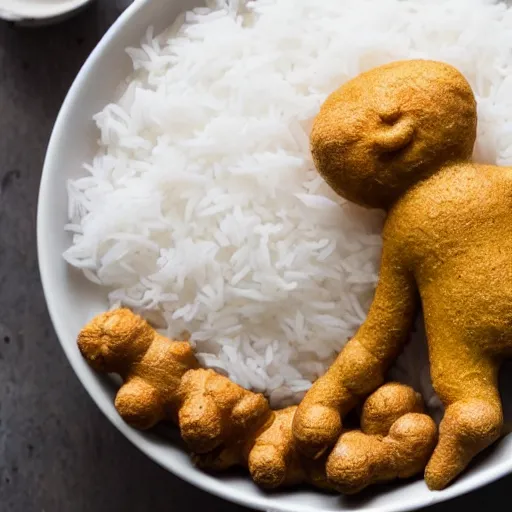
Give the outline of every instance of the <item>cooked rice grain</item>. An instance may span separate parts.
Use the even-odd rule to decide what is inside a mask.
[[[364,318],[374,291],[381,245],[382,213],[363,210],[338,199],[315,172],[307,144],[313,117],[328,94],[351,77],[374,66],[396,59],[426,57],[447,61],[458,67],[470,80],[478,100],[479,126],[477,159],[512,164],[512,53],[512,12],[505,5],[486,0],[216,0],[204,7],[187,13],[178,24],[156,37],[150,28],[140,47],[127,49],[135,70],[124,86],[124,93],[94,117],[99,133],[98,155],[84,167],[84,176],[69,182],[69,226],[74,240],[64,256],[70,264],[82,269],[86,277],[107,287],[111,306],[124,304],[155,320],[172,337],[188,331],[202,363],[225,373],[242,385],[268,394],[274,406],[297,402],[314,379],[323,373],[335,355]],[[413,375],[419,368],[406,368]]]

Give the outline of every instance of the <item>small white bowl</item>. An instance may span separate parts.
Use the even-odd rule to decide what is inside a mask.
[[[91,370],[81,357],[76,345],[77,333],[90,318],[108,307],[104,291],[93,285],[65,263],[61,253],[70,245],[70,237],[63,231],[67,220],[67,203],[66,180],[80,175],[82,162],[90,160],[95,153],[98,134],[91,117],[114,98],[118,85],[131,72],[130,61],[124,50],[127,46],[139,44],[148,26],[153,25],[157,33],[172,23],[180,12],[197,5],[202,0],[137,0],[119,18],[92,53],[73,84],[61,109],[50,141],[41,182],[38,211],[38,246],[40,271],[50,314],[62,346],[76,374],[98,406],[116,427],[141,451],[169,471],[202,489],[224,498],[255,509],[288,512],[312,512],[357,510],[361,512],[397,512],[413,510],[446,500],[478,488],[512,471],[512,436],[504,438],[453,485],[443,492],[430,492],[422,480],[399,484],[395,486],[375,487],[361,497],[349,498],[336,496],[309,489],[297,489],[276,493],[265,493],[254,485],[248,476],[208,475],[195,468],[191,463],[187,454],[178,444],[150,433],[143,433],[131,428],[120,419],[113,405],[115,390],[110,380],[100,376]]]
[[[24,25],[43,25],[55,23],[63,20],[77,13],[93,0],[0,0],[0,19]]]

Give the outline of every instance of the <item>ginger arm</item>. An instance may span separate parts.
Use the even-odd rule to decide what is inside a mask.
[[[355,335],[342,350],[329,370],[314,383],[300,405],[294,419],[293,428],[295,438],[302,452],[310,457],[317,458],[336,442],[341,433],[342,424],[341,419],[361,398],[373,391],[384,382],[384,374],[399,352],[407,338],[412,323],[417,302],[417,294],[414,278],[403,258],[403,252],[388,228],[384,243],[379,280],[374,299],[366,320]]]

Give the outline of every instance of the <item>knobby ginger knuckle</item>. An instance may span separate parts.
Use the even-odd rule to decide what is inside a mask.
[[[394,422],[407,413],[414,412],[422,413],[424,408],[421,395],[409,387],[395,382],[391,382],[385,384],[370,396],[366,400],[362,409],[361,418],[361,430],[367,434],[386,436]]]
[[[118,309],[97,316],[85,327],[81,331],[78,337],[78,346],[82,354],[91,366],[97,370],[110,373],[124,373],[133,361],[145,354],[154,338],[154,331],[143,318],[133,314],[129,309]]]
[[[127,309],[119,309],[96,316],[78,335],[78,346],[82,354],[92,367],[100,371],[119,374],[124,382],[116,397],[116,407],[119,413],[128,424],[141,429],[149,429],[161,420],[175,420],[177,412],[177,391],[180,385],[182,376],[191,369],[199,367],[189,343],[183,342],[172,342],[157,333],[144,319]]]
[[[227,440],[237,440],[257,429],[269,419],[271,412],[267,401],[262,395],[253,393],[232,382],[228,378],[218,374],[212,370],[198,369],[186,372],[177,393],[178,399],[182,405],[179,409],[179,421],[182,437],[192,451],[199,454],[211,451]]]
[[[388,435],[383,441],[392,445],[395,451],[396,469],[398,478],[408,478],[424,470],[425,466],[431,455],[437,440],[437,428],[432,418],[424,414],[414,413],[408,413],[395,421],[391,427]]]
[[[346,355],[357,342],[376,358],[365,362],[368,375],[384,374],[407,338],[418,295],[421,299],[428,337],[431,373],[434,388],[444,405],[446,413],[440,428],[439,442],[426,469],[426,483],[432,489],[442,489],[461,473],[474,456],[498,438],[503,427],[502,408],[497,385],[497,375],[502,360],[510,355],[512,346],[512,168],[476,164],[471,160],[477,125],[476,102],[470,86],[461,73],[447,63],[413,59],[381,66],[360,75],[339,88],[326,100],[314,122],[311,134],[311,151],[318,171],[338,194],[358,204],[387,210],[379,283],[366,321],[336,360],[329,378],[334,398],[327,405],[343,416],[360,383],[350,364],[342,365]],[[300,408],[326,404],[313,385]],[[297,421],[294,429],[298,443],[305,444],[308,440]],[[308,436],[314,445],[314,426]],[[298,416],[307,418],[307,411],[300,410]]]
[[[303,454],[313,459],[318,459],[325,453],[327,449],[335,443],[342,431],[342,426],[341,417],[338,411],[331,406],[318,403],[313,403],[309,407],[307,403],[303,402],[296,413],[293,424],[294,437],[298,447]]]
[[[118,412],[125,422],[134,427],[143,430],[149,429],[166,417],[164,401],[161,396],[159,391],[154,386],[139,377],[134,377],[129,380],[119,389],[115,399],[115,406]]]
[[[182,436],[192,451],[202,454],[219,446],[228,439],[238,439],[261,427],[268,420],[272,413],[267,401],[262,395],[250,392],[211,370],[200,369],[189,343],[172,341],[158,334],[145,320],[126,309],[119,309],[95,317],[78,335],[78,345],[82,354],[92,367],[100,371],[118,373],[124,382],[117,394],[115,404],[119,413],[128,424],[140,429],[149,429],[162,420],[172,420],[180,426]]]
[[[248,463],[249,470],[254,481],[263,488],[272,489],[307,483],[326,490],[332,489],[325,472],[325,466],[326,456],[313,461],[306,458],[299,452],[293,438],[292,425],[297,409],[296,405],[275,412],[275,419],[269,428],[256,438],[255,442],[249,454]]]
[[[306,476],[303,471],[294,449],[291,425],[297,407],[291,407],[277,412],[274,420],[270,427],[256,438],[253,446],[249,453],[248,462],[249,470],[254,481],[265,488],[276,488],[280,486],[298,484],[306,480]]]
[[[258,430],[247,436],[242,443],[235,442],[219,451],[194,457],[196,464],[204,469],[215,470],[224,470],[234,466],[247,466],[254,482],[261,487],[267,489],[273,489],[307,483],[327,490],[333,488],[327,480],[325,472],[325,458],[314,461],[304,458],[298,451],[293,439],[292,424],[297,407],[294,406],[275,411],[270,420]]]
[[[396,383],[390,383],[383,386],[367,399],[363,407],[361,430],[351,431],[342,434],[327,461],[326,470],[329,483],[342,493],[351,494],[358,492],[372,484],[414,476],[423,470],[433,450],[437,437],[437,429],[433,420],[428,416],[414,411],[421,411],[423,407],[421,397],[410,388]]]

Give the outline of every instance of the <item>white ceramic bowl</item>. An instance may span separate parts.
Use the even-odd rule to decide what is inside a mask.
[[[375,489],[357,498],[345,498],[304,489],[268,494],[260,490],[245,476],[210,476],[194,468],[187,455],[180,446],[153,434],[139,432],[126,425],[117,414],[113,404],[115,389],[111,382],[93,372],[82,359],[76,346],[76,336],[81,328],[93,315],[107,309],[107,304],[104,292],[90,283],[66,264],[61,255],[71,241],[63,229],[67,219],[66,179],[79,175],[82,162],[90,160],[96,150],[97,133],[91,117],[113,98],[117,87],[130,71],[130,61],[124,50],[128,45],[138,45],[148,25],[153,25],[157,32],[171,24],[179,13],[198,4],[202,0],[137,0],[121,16],[104,37],[83,67],[71,88],[63,105],[54,128],[48,150],[41,182],[38,213],[38,250],[41,276],[51,317],[62,346],[75,372],[97,405],[116,427],[138,448],[157,463],[190,483],[220,497],[257,509],[293,512],[313,512],[349,510],[380,512],[407,511],[437,503],[473,490],[512,471],[512,436],[503,439],[453,485],[443,492],[430,492],[422,481]]]
[[[77,13],[93,0],[0,0],[0,18],[9,21],[22,25],[38,26],[56,23],[65,19]]]

